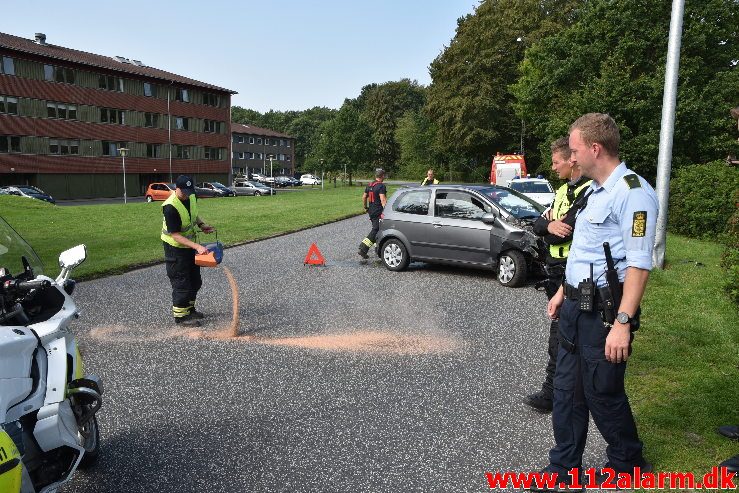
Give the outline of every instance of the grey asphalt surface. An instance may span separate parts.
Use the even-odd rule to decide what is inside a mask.
[[[535,471],[547,464],[547,453],[553,442],[550,416],[530,410],[520,399],[540,386],[545,363],[548,322],[545,316],[545,295],[531,288],[501,288],[492,273],[415,263],[405,273],[388,272],[375,257],[362,265],[355,251],[370,225],[364,216],[293,234],[227,250],[223,265],[232,271],[239,288],[239,333],[253,336],[225,340],[188,337],[170,321],[170,289],[163,265],[79,284],[75,296],[83,315],[77,325],[87,370],[102,375],[105,385],[104,405],[99,414],[102,444],[101,459],[93,469],[77,474],[63,492],[244,492],[249,491],[394,492],[417,491],[474,492],[488,490],[485,471]],[[202,331],[212,336],[232,321],[231,289],[223,268],[203,269],[204,284],[197,307],[208,315]],[[350,334],[357,338],[368,332],[385,334],[385,339],[358,350],[331,350],[305,347],[306,337]],[[584,466],[600,467],[605,461],[605,443],[592,425]],[[327,259],[326,267],[303,266],[303,259],[314,240]]]

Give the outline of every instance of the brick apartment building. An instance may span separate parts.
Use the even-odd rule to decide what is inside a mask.
[[[123,163],[118,149],[125,148],[126,191],[129,196],[142,195],[150,182],[167,181],[183,173],[194,175],[197,181],[229,181],[231,147],[230,110],[233,91],[147,66],[142,62],[121,57],[108,57],[48,44],[43,34],[37,34],[35,40],[0,33],[0,184],[27,184],[36,186],[60,199],[123,196]]]
[[[265,174],[269,176],[271,171],[273,176],[285,175],[292,176],[295,170],[295,139],[287,135],[267,129],[247,125],[232,123],[231,126],[233,150],[232,155],[232,164],[233,174],[248,176],[256,172]]]

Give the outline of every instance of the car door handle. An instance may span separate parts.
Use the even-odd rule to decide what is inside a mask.
[[[438,222],[436,222],[432,223],[433,227],[436,228],[441,228],[443,226],[442,223]]]

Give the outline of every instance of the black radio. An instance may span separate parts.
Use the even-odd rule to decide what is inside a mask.
[[[590,312],[594,311],[595,289],[595,285],[593,279],[593,265],[591,262],[590,267],[590,275],[589,279],[585,279],[579,283],[578,287],[579,297],[579,307],[582,312]]]

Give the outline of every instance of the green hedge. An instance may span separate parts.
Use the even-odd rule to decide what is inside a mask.
[[[715,161],[710,163],[683,167],[676,170],[670,184],[669,223],[670,231],[695,238],[704,239],[715,239],[726,232],[727,222],[735,211],[736,192],[739,187],[739,171],[724,161]]]
[[[705,164],[688,166],[676,170],[670,185],[670,204],[669,229],[674,232],[699,239],[718,239],[727,245],[722,258],[722,267],[727,271],[725,289],[729,296],[735,303],[739,304],[739,212],[736,207],[739,202],[739,170],[723,161],[716,161]]]

